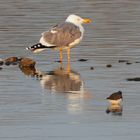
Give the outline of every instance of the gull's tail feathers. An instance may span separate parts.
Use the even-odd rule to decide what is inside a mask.
[[[30,47],[27,47],[26,50],[29,50],[33,52],[34,53],[38,53],[48,48],[55,48],[57,46],[45,46],[40,43],[38,43]]]

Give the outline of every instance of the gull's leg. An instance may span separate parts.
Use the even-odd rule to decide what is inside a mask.
[[[71,51],[69,47],[67,50],[67,61],[68,59],[67,66],[67,71],[69,74],[70,70],[70,55]]]
[[[63,60],[63,50],[61,48],[59,51],[59,56],[61,64]]]
[[[69,63],[70,61],[70,55],[71,51],[69,47],[67,50],[67,57]]]

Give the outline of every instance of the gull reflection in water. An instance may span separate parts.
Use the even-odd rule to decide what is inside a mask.
[[[123,110],[122,105],[118,104],[109,104],[109,105],[106,111],[107,114],[111,113],[113,115],[122,116],[122,112]]]
[[[80,75],[77,72],[70,70],[68,74],[66,69],[58,68],[48,73],[42,77],[41,81],[40,81],[43,88],[51,90],[52,93],[62,93],[66,95],[68,100],[67,107],[69,113],[76,114],[82,112],[83,108],[84,101],[85,99],[89,99],[91,97],[89,93],[89,92],[86,91],[84,87],[84,83],[81,79]]]
[[[55,93],[59,93],[64,94],[67,98],[68,99],[67,108],[70,113],[78,113],[82,112],[83,108],[84,102],[85,99],[89,99],[91,98],[91,94],[86,90],[85,90],[84,86],[84,82],[81,79],[81,75],[76,72],[72,70],[67,71],[67,69],[65,70],[64,68],[60,67],[48,72],[43,72],[35,70],[35,68],[31,68],[30,71],[28,67],[27,72],[25,68],[24,69],[20,68],[21,70],[24,74],[30,76],[28,75],[33,76],[40,80],[40,83],[43,89],[48,90],[53,94]]]
[[[67,92],[72,93],[76,93],[83,92],[84,88],[83,85],[84,85],[82,80],[81,79],[80,75],[76,72],[71,70],[68,72],[63,68],[62,67],[52,70],[53,71],[44,72],[36,70],[36,68],[34,67],[20,67],[20,69],[24,74],[28,76],[35,77],[39,80],[40,80],[40,83],[43,88],[43,89],[47,89],[53,92],[63,92],[63,93]]]
[[[66,73],[68,72],[64,70],[66,69],[61,68],[57,68],[59,69],[56,69],[52,71],[48,72],[44,75],[43,76],[40,82],[41,82],[41,84],[44,89],[48,89],[52,91],[53,92],[74,92],[81,91],[83,87],[83,83],[80,78],[80,76],[77,72],[71,71],[68,73]]]

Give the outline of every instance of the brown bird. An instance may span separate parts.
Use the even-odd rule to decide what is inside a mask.
[[[121,104],[119,103],[123,100],[122,93],[123,92],[119,91],[117,92],[116,92],[112,94],[108,97],[106,99],[112,104]]]

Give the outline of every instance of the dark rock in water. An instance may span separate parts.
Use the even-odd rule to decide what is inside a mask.
[[[35,61],[29,58],[21,58],[21,62],[20,60],[19,65],[21,67],[34,67],[36,63]]]
[[[134,78],[128,78],[127,81],[140,81],[140,77],[136,77]]]
[[[19,64],[18,60],[17,62],[12,63],[12,65],[18,65]]]
[[[1,67],[4,63],[1,59],[0,61],[0,65]]]
[[[107,64],[107,65],[105,66],[109,68],[113,66],[111,64]]]
[[[91,65],[90,70],[94,70],[94,66],[93,68]]]
[[[133,63],[129,62],[126,62],[127,65],[131,65]]]
[[[13,64],[18,64],[18,58],[16,57],[10,57],[6,59],[5,59],[4,63],[5,61],[5,65],[8,65],[6,66]]]
[[[87,59],[79,59],[78,61],[82,62],[87,61],[89,60]]]
[[[128,61],[130,60],[120,60],[117,62],[122,63],[126,63],[126,65],[131,65],[132,63]]]
[[[56,62],[61,63],[61,61],[59,60],[55,60],[57,61],[53,61]]]
[[[128,60],[118,60],[119,63],[122,63],[126,62],[127,64]]]
[[[1,70],[4,68],[0,67],[0,71]]]
[[[136,63],[140,63],[139,61],[134,62]]]

